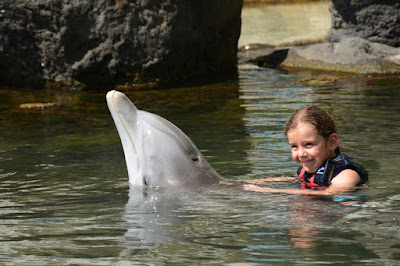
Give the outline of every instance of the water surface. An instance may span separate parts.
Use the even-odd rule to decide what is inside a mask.
[[[102,93],[74,92],[58,90],[28,91],[1,90],[4,106],[10,106],[1,112],[0,147],[1,242],[0,249],[0,263],[4,265],[25,264],[82,264],[86,265],[152,263],[199,263],[225,264],[241,262],[292,264],[301,263],[392,264],[399,260],[399,215],[400,198],[397,166],[400,158],[400,140],[397,134],[400,126],[399,79],[387,77],[342,77],[334,84],[314,87],[303,82],[306,77],[323,78],[328,74],[286,73],[242,64],[239,83],[157,91],[126,92],[139,107],[162,115],[179,126],[191,137],[217,171],[229,179],[242,180],[272,176],[293,175],[296,169],[282,132],[285,121],[293,110],[307,104],[318,104],[331,112],[339,125],[342,150],[360,160],[370,172],[371,180],[367,187],[355,194],[366,198],[357,205],[346,206],[329,199],[245,192],[238,186],[216,186],[201,192],[174,192],[160,190],[146,193],[130,190],[121,145]],[[27,100],[57,101],[61,106],[51,109],[27,110],[16,107]],[[295,183],[273,185],[296,188]]]

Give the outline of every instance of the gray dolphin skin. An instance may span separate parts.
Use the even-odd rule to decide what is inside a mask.
[[[129,178],[129,182],[132,187],[141,188],[155,188],[160,187],[164,188],[175,187],[197,188],[207,186],[219,182],[221,178],[206,160],[187,135],[172,123],[165,119],[157,115],[136,108],[136,107],[124,93],[113,90],[107,93],[106,98],[108,106],[118,131],[123,147]]]

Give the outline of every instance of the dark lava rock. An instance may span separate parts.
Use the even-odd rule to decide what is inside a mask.
[[[396,0],[331,0],[330,10],[332,15],[332,25],[328,35],[328,41],[332,42],[336,42],[348,37],[355,37],[357,36],[369,40],[369,41],[381,43],[396,47],[400,47],[400,1]]]
[[[0,80],[3,85],[8,84],[20,86],[38,85],[47,80],[70,84],[86,85],[91,88],[104,88],[118,84],[153,81],[171,83],[220,76],[231,78],[237,78],[237,43],[240,33],[241,20],[240,16],[243,0],[226,1],[222,0],[187,0],[183,1],[143,0],[134,1],[126,0],[38,0],[34,1],[16,0],[3,0],[0,7]]]

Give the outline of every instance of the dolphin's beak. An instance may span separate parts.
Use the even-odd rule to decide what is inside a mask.
[[[129,99],[126,95],[118,91],[112,90],[107,93],[106,98],[109,109],[118,131],[124,151],[125,155],[126,162],[128,167],[128,171],[130,178],[133,176],[139,176],[136,173],[140,172],[140,163],[138,158],[137,153],[135,142],[135,134],[137,122],[137,112],[139,111],[133,103]],[[137,185],[141,186],[143,182],[140,180],[135,180],[134,182],[132,178],[131,182]]]
[[[126,95],[118,91],[114,90],[107,92],[106,98],[109,109],[116,124],[118,129],[118,124],[125,124],[127,121],[124,120],[136,120],[136,114],[138,110],[136,107],[129,99]],[[131,122],[133,121],[128,121]]]
[[[113,99],[114,94],[118,91],[115,90],[112,90],[108,92],[106,96],[107,103],[110,105],[110,102],[113,106],[115,110],[115,105]]]
[[[124,100],[130,102],[130,100],[122,93],[115,90],[112,90],[107,93],[106,98],[108,105],[110,110],[113,110],[117,112],[119,111],[118,108],[119,104],[116,104],[123,101]]]

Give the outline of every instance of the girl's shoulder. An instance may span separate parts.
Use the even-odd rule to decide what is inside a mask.
[[[344,170],[348,169],[353,170],[360,176],[361,180],[360,184],[366,183],[368,181],[369,177],[368,178],[368,173],[363,166],[351,157],[350,157],[343,153],[340,153],[340,154],[329,160],[333,167],[331,168],[333,169],[332,178],[336,176]]]

